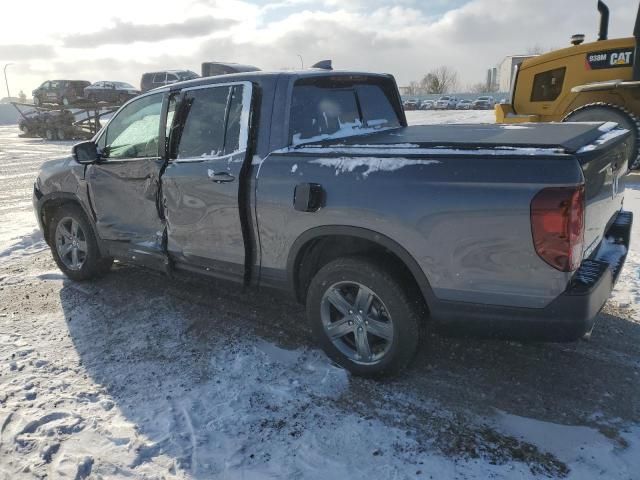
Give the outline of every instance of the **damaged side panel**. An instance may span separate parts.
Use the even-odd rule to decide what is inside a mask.
[[[95,218],[96,230],[112,256],[126,260],[130,259],[150,267],[164,269],[166,265],[166,237],[164,219],[159,201],[161,197],[161,175],[165,165],[164,151],[159,148],[164,142],[166,120],[167,100],[166,94],[161,92],[141,97],[128,104],[119,111],[96,141],[104,154],[102,160],[87,166],[85,173],[91,209]]]
[[[102,239],[113,241],[128,241],[134,244],[146,244],[150,246],[155,243],[158,232],[161,239],[164,226],[159,214],[157,202],[160,183],[159,176],[163,161],[159,159],[150,159],[119,162],[111,162],[107,165],[96,164],[89,167],[87,176],[92,203],[96,218],[96,225]]]

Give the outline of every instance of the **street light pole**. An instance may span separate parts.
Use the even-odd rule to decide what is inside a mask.
[[[301,69],[304,69],[304,66],[303,57],[299,54],[296,55],[299,57],[301,64]]]
[[[4,76],[7,93],[7,97],[10,98],[11,96],[10,94],[6,71],[8,66],[13,65],[12,63],[8,63],[4,65]]]

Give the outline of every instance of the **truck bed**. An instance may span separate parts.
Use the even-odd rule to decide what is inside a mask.
[[[309,143],[305,143],[302,147],[356,147],[360,146],[377,147],[418,148],[422,149],[443,148],[467,150],[480,149],[535,149],[539,152],[529,150],[529,153],[561,153],[571,154],[581,152],[586,146],[595,145],[605,135],[615,133],[623,134],[623,130],[615,130],[615,124],[591,123],[564,123],[560,124],[532,124],[510,125],[473,124],[420,125],[385,130],[375,133]]]

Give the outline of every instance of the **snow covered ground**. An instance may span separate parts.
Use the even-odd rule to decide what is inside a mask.
[[[410,370],[399,378],[378,382],[354,378],[332,364],[311,342],[301,307],[269,292],[244,291],[233,285],[209,281],[175,280],[128,265],[117,265],[109,276],[92,283],[73,283],[58,272],[39,233],[31,209],[31,187],[40,163],[68,153],[69,143],[19,139],[15,127],[0,127],[0,479],[100,479],[123,478],[174,479],[350,478],[511,479],[515,478],[640,479],[640,255],[640,229],[636,223],[634,245],[616,292],[600,316],[591,341],[564,345],[523,345],[518,343],[430,337]],[[407,112],[411,123],[492,122],[492,112]],[[640,216],[640,177],[630,176],[626,206]]]

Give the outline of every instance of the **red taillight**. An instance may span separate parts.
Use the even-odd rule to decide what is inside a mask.
[[[584,186],[576,187],[548,188],[541,191],[533,198],[531,205],[531,225],[535,250],[542,259],[556,269],[567,272],[577,270],[582,260],[584,241],[584,213],[585,209]]]

